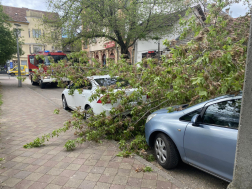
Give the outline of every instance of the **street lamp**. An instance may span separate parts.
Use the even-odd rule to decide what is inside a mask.
[[[18,79],[19,77],[18,82],[18,87],[22,87],[22,83],[20,78],[21,76],[20,60],[19,53],[19,47],[18,38],[19,32],[18,27],[22,26],[21,25],[16,23],[14,24],[16,27],[16,35],[17,47],[17,51],[18,65]]]

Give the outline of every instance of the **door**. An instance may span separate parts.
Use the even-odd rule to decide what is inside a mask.
[[[230,181],[232,180],[236,148],[237,137],[239,121],[240,110],[241,104],[241,99],[234,100],[224,101],[218,103],[212,104],[206,108],[199,126],[193,126],[190,122],[186,129],[184,139],[184,145],[186,160],[190,163],[196,166],[222,177],[223,178]]]
[[[89,82],[85,85],[80,86],[79,89],[83,91],[82,92],[80,91],[79,93],[79,90],[75,90],[74,92],[75,100],[75,106],[76,108],[79,107],[82,109],[80,110],[84,110],[85,105],[89,103],[88,100],[91,95],[91,93],[92,85],[90,81],[87,81]]]
[[[70,89],[74,86],[74,84],[70,84],[72,85],[69,85],[69,89],[67,89],[65,89],[65,92],[64,92],[68,107],[70,107],[72,109],[76,108],[75,107],[75,98],[74,94],[72,95],[69,94],[69,90]]]

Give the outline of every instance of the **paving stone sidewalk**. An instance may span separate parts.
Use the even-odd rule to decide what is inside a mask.
[[[30,149],[24,149],[23,145],[34,140],[35,138],[52,131],[63,126],[63,123],[71,117],[71,113],[62,110],[58,116],[52,113],[57,106],[49,100],[40,95],[29,88],[30,84],[26,81],[21,89],[17,87],[17,79],[0,77],[3,105],[1,106],[0,123],[0,158],[6,159],[0,162],[0,188],[33,189],[47,188],[54,189],[62,188],[105,189],[131,189],[144,188],[163,189],[183,187],[179,182],[158,169],[141,158],[137,156],[130,158],[117,157],[116,154],[120,151],[114,141],[105,141],[101,144],[91,142],[87,142],[70,152],[66,151],[63,146],[67,140],[75,138],[73,131],[69,131],[63,134],[59,137],[51,140],[43,147]],[[136,168],[146,167],[146,165],[151,166],[154,171],[149,173],[135,172]]]

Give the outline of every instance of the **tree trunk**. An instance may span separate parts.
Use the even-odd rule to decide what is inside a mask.
[[[128,47],[127,49],[124,45],[124,49],[121,45],[121,54],[125,56],[123,57],[127,59],[129,58],[128,55],[129,54]],[[127,55],[127,56],[126,57],[126,55]]]

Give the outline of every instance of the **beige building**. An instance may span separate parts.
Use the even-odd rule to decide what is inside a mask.
[[[29,8],[20,8],[7,6],[3,6],[4,12],[12,19],[8,22],[10,22],[12,26],[10,27],[15,28],[16,28],[15,23],[19,24],[22,26],[18,27],[21,31],[19,36],[24,43],[22,46],[22,50],[26,53],[20,56],[20,61],[21,65],[27,65],[27,59],[28,61],[27,55],[38,52],[47,50],[52,51],[62,50],[61,49],[57,49],[53,44],[47,44],[43,43],[38,39],[48,33],[44,33],[49,29],[45,29],[42,24],[44,18],[46,18],[53,19],[58,17],[58,14],[54,13],[28,9]],[[15,57],[11,60],[15,66],[17,63],[17,57]],[[59,39],[61,39],[61,36],[58,36]]]
[[[114,60],[116,63],[120,55],[120,50],[117,44],[113,41],[108,40],[104,38],[96,38],[92,44],[88,45],[87,46],[83,45],[82,50],[87,51],[89,55],[90,58],[92,58],[96,59],[96,61],[100,62],[101,66],[105,66],[108,65],[108,59]]]
[[[112,60],[116,62],[114,63],[117,63],[121,56],[121,50],[119,45],[115,42],[105,38],[96,38],[91,44],[87,45],[82,45],[82,50],[85,51],[86,51],[90,58],[96,59],[101,65],[101,66],[105,66],[109,64],[109,62],[107,61]],[[127,61],[129,64],[133,64],[134,62],[134,47],[132,46],[133,47],[129,47],[128,51],[129,51],[128,55],[128,59]]]

